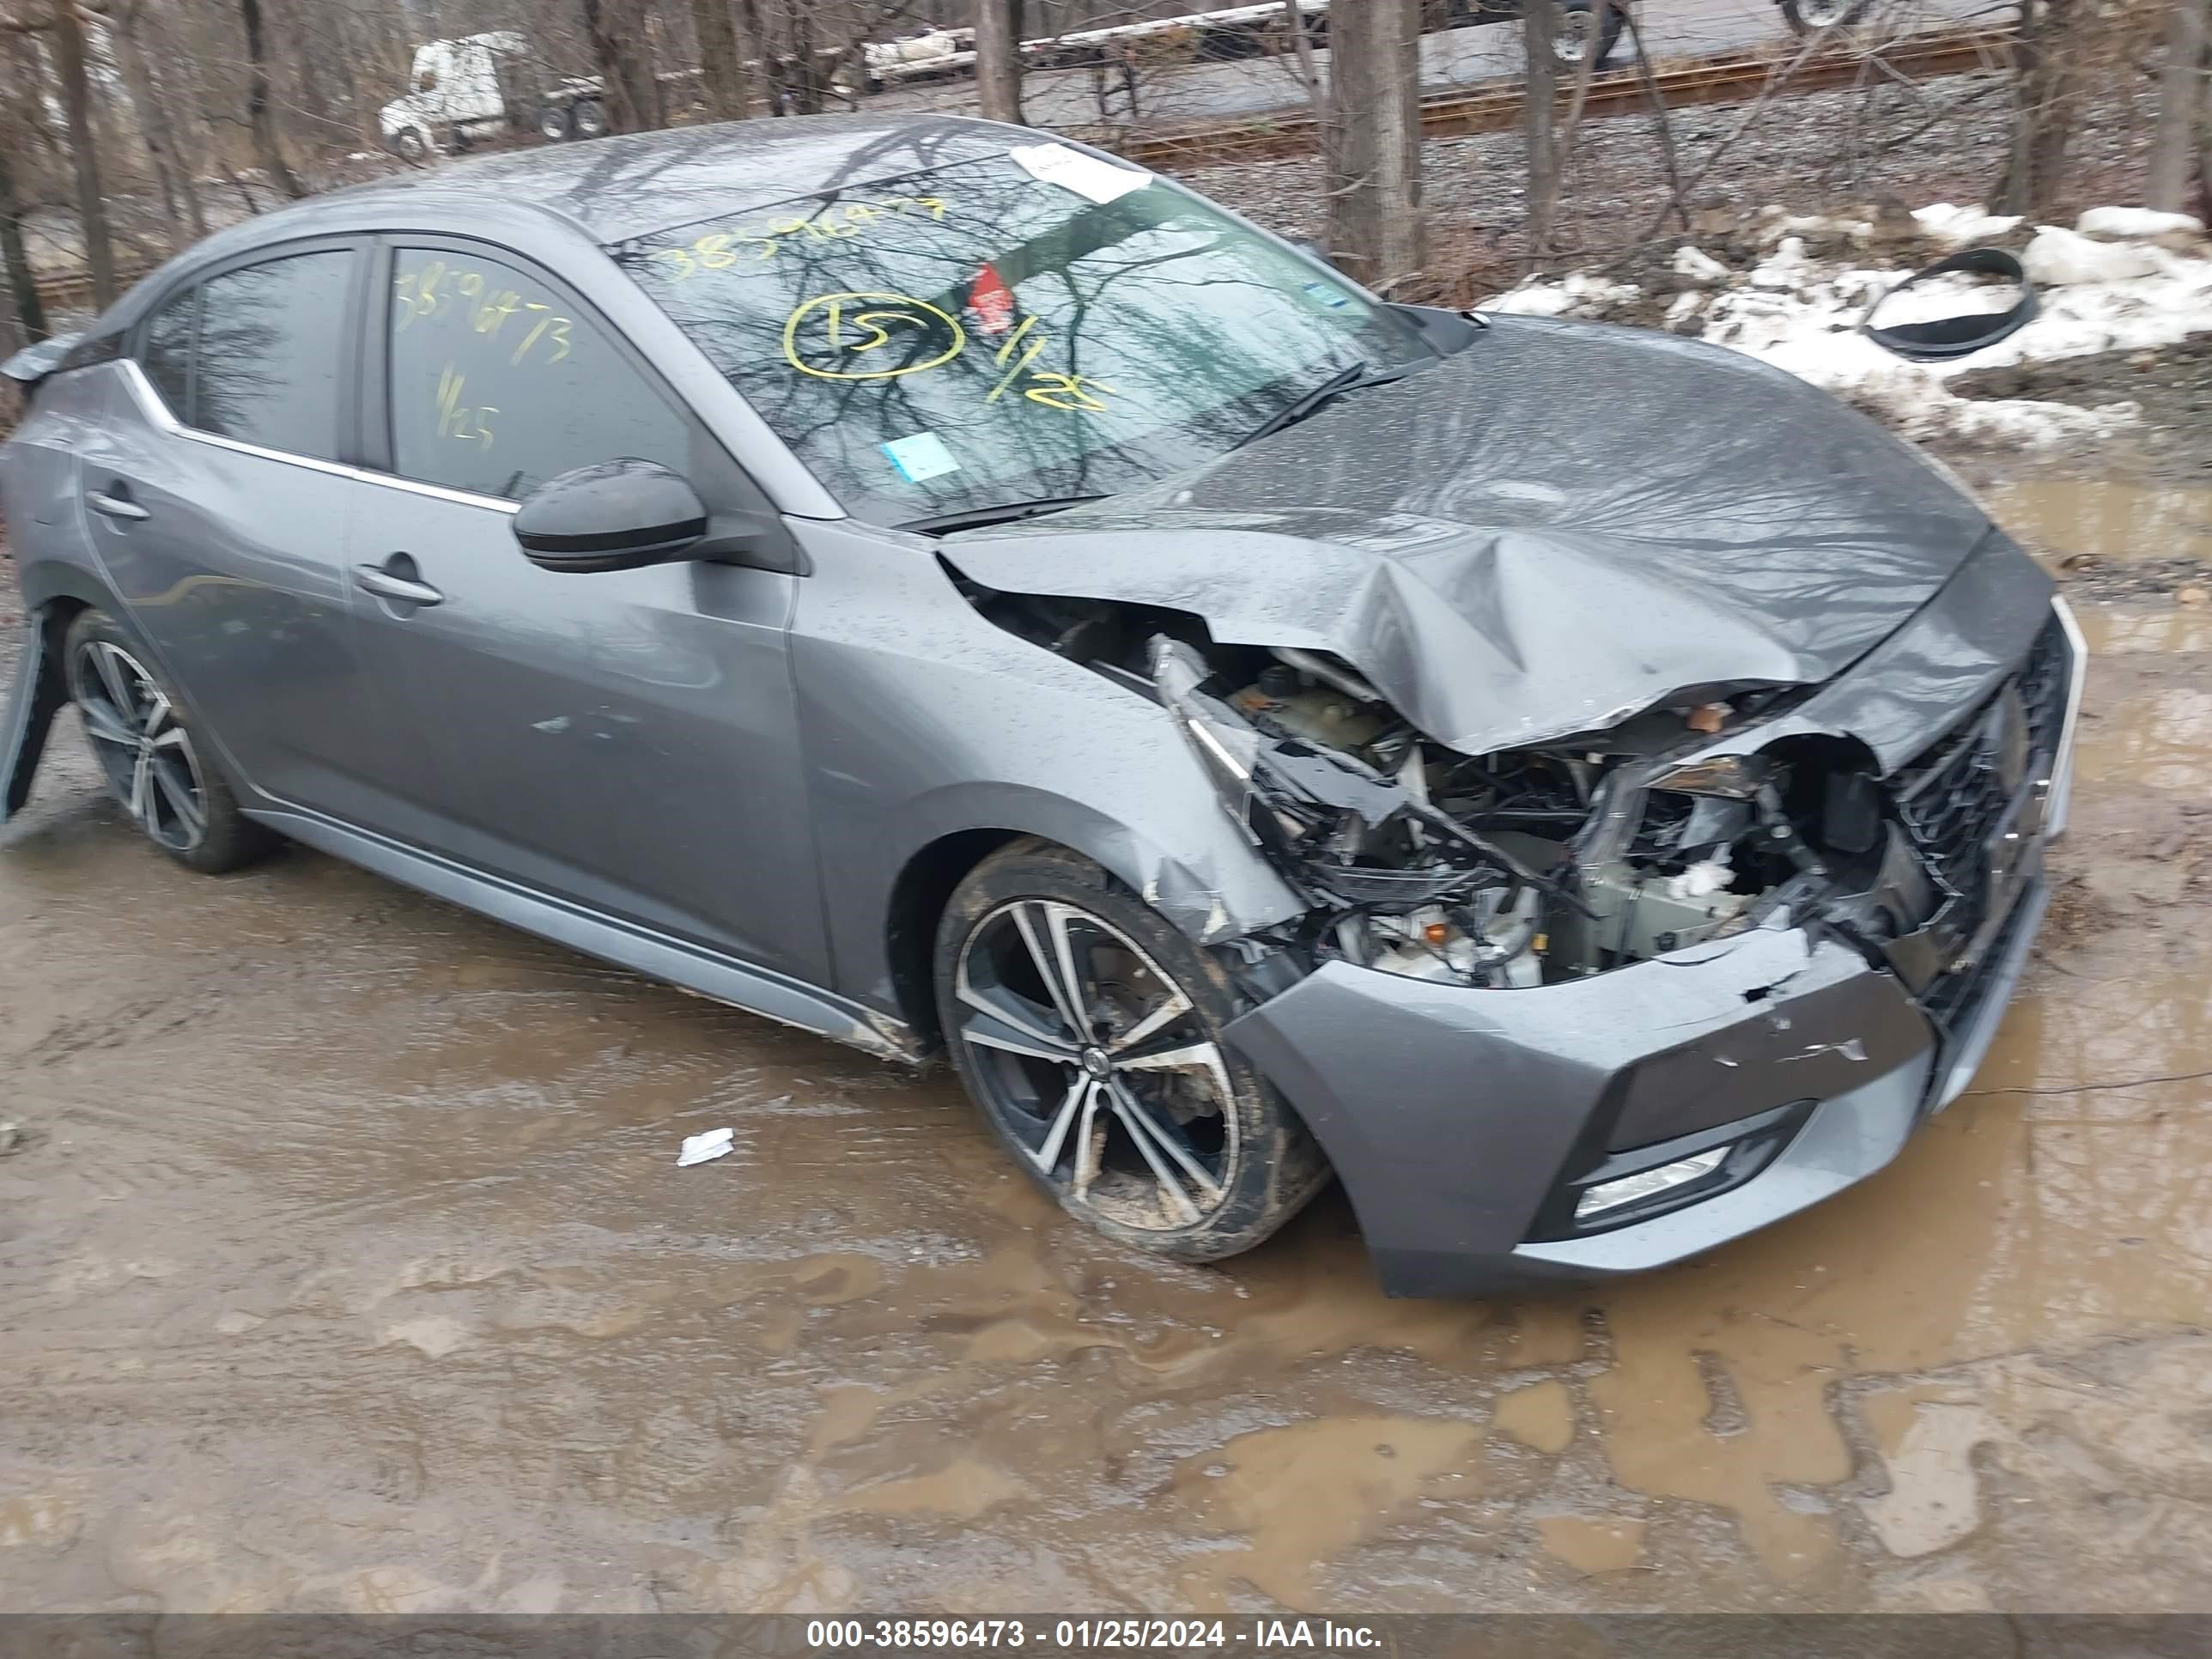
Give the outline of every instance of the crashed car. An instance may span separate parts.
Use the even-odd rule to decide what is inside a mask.
[[[31,624],[0,751],[7,809],[21,808],[52,719],[71,702],[118,802],[155,843],[197,870],[228,870],[283,836],[690,990],[907,1061],[947,1052],[1005,1149],[1067,1211],[1127,1245],[1199,1261],[1251,1248],[1339,1178],[1389,1291],[1442,1295],[1657,1267],[1766,1224],[1875,1172],[1963,1087],[1990,1039],[2045,905],[2045,846],[2063,825],[2084,647],[2050,583],[1950,476],[1831,398],[1742,356],[1656,332],[1394,305],[1170,181],[1033,131],[936,118],[787,120],[657,133],[479,160],[307,202],[218,234],[158,270],[81,337],[9,365],[33,397],[0,469]]]

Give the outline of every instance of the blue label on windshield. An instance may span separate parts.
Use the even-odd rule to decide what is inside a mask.
[[[960,465],[936,434],[926,432],[884,442],[880,447],[902,478],[910,483],[919,483],[958,469]]]
[[[1330,308],[1342,308],[1349,304],[1349,297],[1340,290],[1318,281],[1304,284],[1304,291]]]

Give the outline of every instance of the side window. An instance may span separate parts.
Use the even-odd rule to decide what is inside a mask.
[[[189,373],[198,289],[195,285],[173,298],[148,322],[139,356],[141,367],[171,411],[179,420],[189,423]]]
[[[338,250],[286,257],[216,276],[203,284],[190,423],[209,432],[276,450],[328,459],[337,456],[339,360],[352,252]]]
[[[394,470],[405,477],[494,497],[520,500],[550,477],[575,468],[619,458],[639,458],[687,471],[691,437],[686,422],[629,362],[599,325],[576,314],[567,299],[525,268],[476,254],[402,247],[397,251],[388,329]]]

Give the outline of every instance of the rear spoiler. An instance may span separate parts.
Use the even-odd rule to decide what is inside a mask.
[[[21,349],[0,363],[0,376],[16,383],[27,397],[38,385],[58,371],[74,348],[85,337],[82,331],[58,335]]]

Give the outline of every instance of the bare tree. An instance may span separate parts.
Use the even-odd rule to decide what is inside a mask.
[[[285,160],[281,147],[271,100],[267,52],[261,0],[240,0],[240,14],[245,33],[248,71],[247,117],[257,161],[271,183],[287,196],[297,199],[307,193]]]
[[[18,192],[12,160],[24,147],[19,143],[22,133],[12,88],[0,82],[0,262],[12,300],[15,317],[26,340],[32,343],[46,338],[48,333],[43,307],[24,241],[21,218],[24,205]]]
[[[1987,201],[1991,212],[2045,216],[2055,205],[2063,181],[2076,116],[2077,90],[2072,60],[2081,50],[2081,0],[2021,0],[2018,33],[2014,48],[2014,115],[2008,153]]]
[[[638,131],[659,125],[658,92],[649,47],[640,18],[627,0],[581,0],[586,33],[605,82],[610,125],[614,131]]]
[[[156,83],[140,37],[144,0],[102,0],[114,53],[162,200],[173,244],[182,246],[189,236],[204,235],[208,228],[190,167],[179,161],[166,100]]]
[[[1527,153],[1527,208],[1525,234],[1528,256],[1533,263],[1552,252],[1563,171],[1555,129],[1557,15],[1553,0],[1526,0],[1524,16],[1526,70],[1523,121]]]
[[[2148,207],[2170,211],[2180,210],[2187,199],[2189,184],[2200,170],[2198,133],[2204,99],[2209,14],[2212,14],[2212,0],[2173,0],[2169,17],[2166,56],[2160,74],[2159,112],[2148,170],[2145,200]]]
[[[750,88],[728,0],[691,0],[691,12],[699,48],[701,86],[708,112],[719,120],[741,119],[750,113]]]
[[[1419,0],[1335,0],[1332,6],[1330,100],[1327,153],[1327,185],[1329,204],[1328,247],[1333,260],[1356,279],[1386,292],[1421,271],[1425,258],[1425,221],[1422,198],[1419,58],[1420,18]]]
[[[975,71],[981,112],[985,118],[1013,123],[1022,123],[1019,51],[1016,24],[1016,6],[1008,0],[975,0]]]
[[[57,0],[46,18],[47,36],[52,46],[55,71],[59,82],[82,237],[95,307],[104,309],[116,296],[116,276],[106,203],[100,171],[100,148],[94,118],[92,95],[86,67],[86,46],[83,21],[73,0]]]

